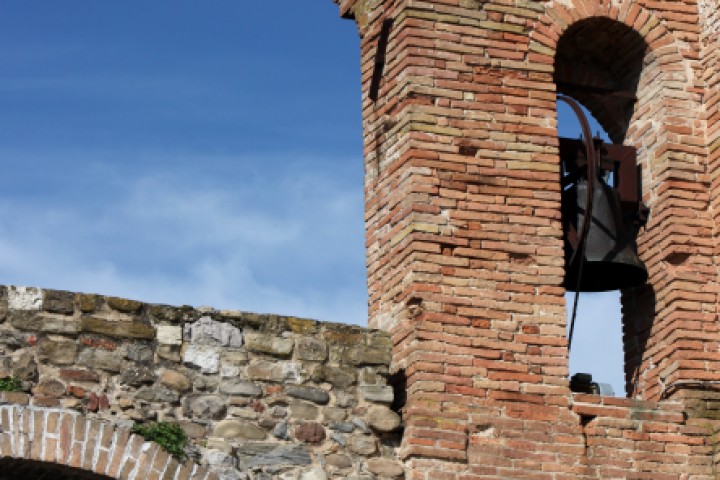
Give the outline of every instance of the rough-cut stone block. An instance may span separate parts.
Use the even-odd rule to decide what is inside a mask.
[[[150,345],[143,343],[137,343],[133,342],[127,346],[126,354],[126,358],[133,361],[143,363],[148,363],[152,361],[154,352]]]
[[[40,310],[42,307],[43,293],[41,289],[29,287],[18,287],[12,286],[7,288],[8,306],[9,310]]]
[[[304,375],[299,364],[292,362],[270,362],[260,361],[246,367],[247,376],[253,380],[257,380],[275,382],[301,383]]]
[[[26,381],[36,381],[38,377],[38,371],[35,359],[29,351],[23,351],[16,355],[12,364],[12,376],[18,379]]]
[[[385,348],[378,348],[362,346],[359,346],[348,349],[345,357],[345,361],[352,365],[387,365],[390,363],[391,353],[389,349]]]
[[[179,396],[177,392],[163,387],[141,387],[135,395],[136,399],[149,402],[168,403],[175,403],[179,401]]]
[[[81,331],[86,332],[100,334],[120,338],[151,339],[155,339],[155,328],[147,324],[135,321],[122,321],[108,320],[103,318],[87,316],[82,318],[81,323]]]
[[[318,407],[311,403],[300,401],[294,401],[290,403],[290,414],[293,419],[313,420],[318,417],[320,411]]]
[[[326,365],[319,365],[313,369],[311,377],[315,382],[328,382],[337,388],[344,389],[356,383],[357,371],[355,368]]]
[[[44,290],[44,295],[42,308],[48,312],[59,313],[68,315],[74,313],[74,293],[66,291],[50,290]]]
[[[253,424],[245,421],[230,419],[218,422],[213,429],[212,435],[226,439],[257,440],[265,440],[267,433]]]
[[[43,312],[21,311],[13,311],[8,316],[11,324],[19,330],[73,335],[80,332],[80,320],[60,315]]]
[[[122,298],[114,297],[105,297],[105,300],[109,307],[115,310],[122,312],[131,313],[135,313],[139,311],[143,304],[137,301]]]
[[[148,313],[156,320],[160,321],[177,322],[183,320],[183,312],[190,312],[193,310],[188,307],[186,308],[182,307],[180,308],[172,306],[159,304],[148,305]]]
[[[187,346],[184,352],[183,359],[183,363],[193,366],[198,367],[202,373],[206,373],[210,374],[219,372],[220,362],[220,350],[218,347],[203,345],[196,345],[192,344]]]
[[[182,326],[173,326],[161,325],[156,327],[157,333],[157,340],[159,344],[166,345],[182,345]]]
[[[286,388],[286,392],[289,396],[311,401],[317,404],[325,405],[329,402],[330,398],[329,394],[327,392],[317,388],[300,386],[291,386]]]
[[[77,382],[88,382],[95,383],[99,382],[100,378],[97,372],[91,370],[75,369],[60,369],[59,374],[60,378],[65,380]]]
[[[297,344],[297,358],[301,360],[312,361],[326,361],[328,354],[327,343],[322,340],[310,337],[303,337],[298,339]]]
[[[137,387],[144,384],[149,384],[155,382],[156,376],[150,368],[140,365],[127,365],[122,371],[119,379],[121,383],[132,386]]]
[[[227,410],[227,404],[225,399],[218,395],[212,395],[194,394],[185,398],[183,408],[184,415],[189,418],[204,419],[214,419],[216,420],[224,418]]]
[[[201,345],[221,346],[230,347],[238,347],[242,346],[243,340],[242,331],[236,327],[228,323],[216,321],[208,316],[204,316],[192,324],[185,324],[185,339],[192,344]]]
[[[49,362],[54,365],[71,365],[75,363],[76,355],[78,350],[78,346],[75,342],[68,340],[57,340],[45,339],[39,342],[39,356],[40,360]]]
[[[257,467],[271,465],[309,465],[312,461],[310,454],[306,447],[301,445],[279,445],[275,443],[246,443],[241,446],[234,449],[234,454],[237,456],[240,470],[245,471],[253,467]]]
[[[77,360],[77,364],[83,366],[90,368],[104,370],[112,372],[120,372],[124,365],[123,352],[119,350],[114,351],[100,350],[85,348],[80,353]]]
[[[195,439],[203,439],[207,434],[207,429],[205,425],[198,423],[191,422],[187,421],[178,422],[188,437]]]
[[[273,335],[251,332],[245,333],[245,345],[248,351],[256,353],[260,353],[283,357],[287,357],[292,353],[294,345],[294,339],[280,338]]]
[[[391,386],[375,385],[360,385],[359,391],[364,399],[367,401],[379,403],[385,403],[389,404],[393,402],[394,396],[393,388]]]
[[[74,302],[82,312],[90,312],[94,311],[97,307],[100,297],[99,295],[91,294],[79,293],[75,295]]]

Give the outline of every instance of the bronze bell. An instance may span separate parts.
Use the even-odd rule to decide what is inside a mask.
[[[560,138],[560,155],[564,173],[562,180],[562,219],[565,242],[565,288],[572,291],[595,292],[622,289],[641,285],[648,279],[648,272],[637,254],[636,234],[647,218],[647,209],[640,200],[640,187],[636,164],[636,152],[634,148],[620,145],[606,145],[599,139],[592,139],[587,120],[579,106],[574,100],[565,97],[560,99],[566,101],[575,111],[583,127],[584,141]],[[612,178],[611,186],[605,178]]]
[[[580,269],[580,259],[569,263],[575,250],[571,232],[578,232],[584,220],[586,212],[588,181],[584,179],[564,191],[562,196],[563,208],[563,223],[565,235],[565,257],[566,265],[565,288],[572,291],[597,292],[621,289],[641,285],[647,280],[648,274],[644,265],[637,255],[635,240],[636,230],[633,219],[623,216],[618,192],[599,178],[594,178],[592,219],[585,242],[582,276],[578,285],[578,276]]]

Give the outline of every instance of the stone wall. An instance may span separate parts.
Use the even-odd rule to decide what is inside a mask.
[[[82,418],[126,429],[134,422],[165,421],[179,422],[191,439],[189,464],[204,465],[224,479],[245,479],[402,478],[404,472],[394,456],[401,437],[400,416],[390,409],[394,390],[388,383],[391,341],[388,334],[352,326],[288,317],[199,308],[152,305],[119,298],[21,287],[0,288],[0,376],[21,378],[24,392],[0,394],[0,403],[26,405],[33,411],[81,414]],[[8,431],[6,417],[2,417],[2,431]]]

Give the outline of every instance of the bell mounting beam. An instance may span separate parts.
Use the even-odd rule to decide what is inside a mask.
[[[637,102],[637,97],[635,93],[630,91],[607,89],[607,88],[595,86],[558,81],[556,84],[559,91],[567,94],[578,93],[583,93],[595,95],[599,95],[623,99]]]

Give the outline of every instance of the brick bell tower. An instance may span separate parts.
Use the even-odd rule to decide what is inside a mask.
[[[468,480],[484,478],[715,478],[720,393],[720,335],[718,331],[718,215],[720,211],[720,12],[717,0],[650,1],[640,0],[339,0],[342,15],[356,20],[362,40],[362,66],[368,277],[371,326],[391,331],[395,343],[393,367],[407,379],[402,451],[409,479]],[[644,202],[652,212],[638,239],[638,251],[650,274],[646,284],[622,292],[627,399],[572,393],[569,388],[559,150],[556,105],[558,92],[575,97],[595,115],[615,143],[636,147]]]

